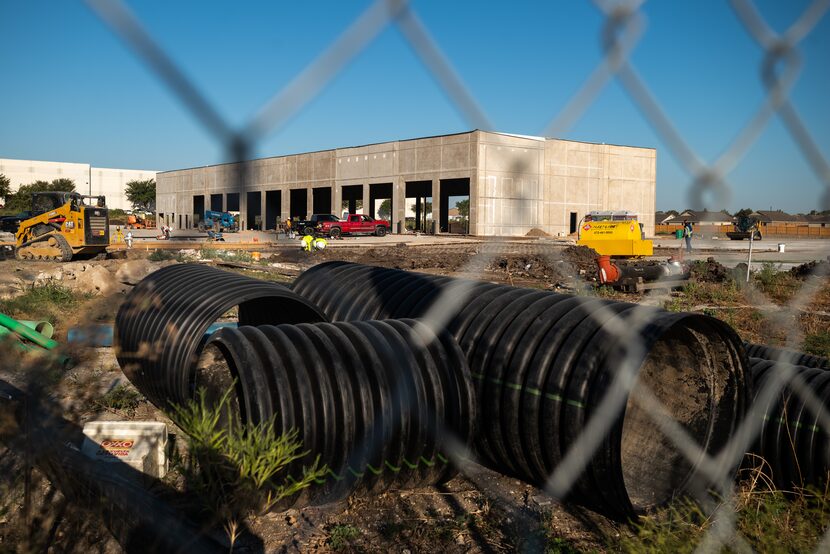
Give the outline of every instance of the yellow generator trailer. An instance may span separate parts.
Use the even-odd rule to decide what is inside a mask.
[[[32,217],[20,223],[16,236],[16,258],[21,259],[48,259],[68,262],[76,254],[97,254],[105,251],[109,241],[109,225],[108,210],[103,196],[84,196],[74,192],[59,192],[52,191],[33,193],[32,198]]]
[[[645,239],[643,227],[637,220],[637,215],[626,211],[594,211],[585,216],[578,227],[578,237],[577,244],[590,247],[602,255],[622,257],[630,257],[651,256],[653,252],[653,241]]]

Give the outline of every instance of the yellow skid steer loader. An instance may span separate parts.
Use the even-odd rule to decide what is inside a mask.
[[[86,196],[73,192],[39,192],[32,195],[32,217],[20,223],[16,236],[16,258],[21,259],[48,259],[62,261],[70,261],[75,254],[95,254],[104,252],[109,243],[109,223],[108,210],[103,196]]]

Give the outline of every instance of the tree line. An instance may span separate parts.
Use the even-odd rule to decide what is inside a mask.
[[[2,212],[6,214],[15,214],[31,210],[31,194],[38,192],[58,191],[63,192],[75,192],[77,187],[72,179],[60,178],[50,181],[38,180],[32,183],[21,186],[13,193],[10,180],[4,175],[0,173],[0,199],[3,199]],[[147,180],[134,180],[127,183],[125,187],[125,196],[135,210],[150,211],[155,207],[156,185],[154,178]]]

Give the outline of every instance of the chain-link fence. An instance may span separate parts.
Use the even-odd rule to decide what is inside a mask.
[[[577,487],[619,422],[621,411],[638,412],[677,456],[675,463],[696,468],[681,488],[694,496],[712,522],[697,550],[710,552],[726,545],[735,550],[752,549],[736,528],[736,468],[761,434],[767,405],[788,387],[804,407],[805,420],[812,418],[823,433],[830,433],[830,419],[819,393],[786,363],[793,360],[782,354],[773,378],[767,379],[726,441],[717,445],[699,443],[700,435],[677,417],[677,406],[666,406],[666,394],[652,387],[656,382],[637,377],[642,362],[654,345],[645,340],[660,317],[651,306],[626,307],[625,318],[616,304],[599,302],[586,309],[587,318],[625,348],[615,350],[615,370],[592,405],[550,473],[537,482],[552,499],[565,499]],[[605,56],[571,98],[544,127],[543,135],[558,137],[568,132],[612,81],[619,83],[670,153],[689,176],[688,197],[692,207],[726,207],[731,195],[730,175],[775,116],[779,118],[824,188],[820,208],[830,210],[830,165],[789,97],[802,66],[799,45],[830,10],[830,1],[817,0],[782,34],[770,27],[750,0],[732,0],[731,7],[764,56],[759,75],[766,93],[763,101],[729,147],[717,158],[709,162],[692,149],[635,67],[630,55],[646,29],[642,1],[596,1],[596,6],[605,18],[598,35]],[[240,127],[229,123],[177,66],[125,4],[117,0],[88,0],[89,7],[109,26],[177,97],[234,162],[248,160],[258,143],[281,128],[327,87],[342,69],[390,25],[397,28],[468,125],[477,129],[493,129],[490,120],[418,15],[417,6],[403,0],[376,0],[316,59],[264,105],[255,117]],[[420,319],[437,335],[444,331],[481,292],[473,282],[465,281],[443,287]],[[788,346],[799,349],[803,333],[796,322],[826,281],[826,272],[820,264],[786,305],[767,316],[782,331]],[[513,503],[481,470],[486,465],[453,430],[441,430],[453,438],[444,452],[469,481],[495,502]],[[483,249],[458,271],[467,276],[479,276],[498,254],[498,249]],[[394,400],[405,412],[417,410],[418,397],[409,388],[394,391]],[[371,458],[375,443],[369,440],[354,447],[357,458]],[[671,299],[668,292],[650,295],[648,305],[663,305]],[[815,548],[818,552],[830,549],[830,526]],[[771,303],[750,283],[749,295],[759,303]],[[246,183],[245,164],[238,163],[236,182]],[[561,261],[556,249],[540,249],[540,254]],[[504,375],[499,387],[521,387]],[[473,359],[469,370],[475,379],[479,358]],[[517,505],[512,517],[529,517]],[[822,256],[830,255],[830,245],[822,247]],[[498,425],[488,420],[483,425]]]

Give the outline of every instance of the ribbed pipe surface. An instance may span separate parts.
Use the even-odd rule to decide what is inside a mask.
[[[777,360],[786,363],[799,366],[814,368],[830,369],[830,359],[794,350],[766,345],[745,342],[744,344],[748,357],[769,360]]]
[[[324,483],[310,488],[299,498],[292,499],[294,504],[329,501],[359,491],[378,492],[392,488],[429,486],[447,479],[455,472],[447,458],[448,448],[466,448],[472,441],[476,416],[473,385],[464,356],[454,339],[446,332],[435,335],[425,325],[409,320],[222,328],[211,336],[204,348],[197,368],[197,383],[217,395],[236,379],[241,421],[255,423],[273,419],[278,432],[297,429],[307,455],[288,470],[296,477],[304,465],[309,466],[316,456],[330,468]]]
[[[114,344],[118,361],[125,375],[155,405],[165,407],[170,403],[181,403],[192,397],[193,369],[203,337],[209,326],[233,307],[238,306],[239,325],[247,325],[326,321],[325,316],[311,303],[284,286],[197,264],[176,264],[158,270],[141,281],[129,294],[117,313],[114,332]]]
[[[620,389],[614,381],[626,359],[639,374],[639,382],[647,387],[706,453],[715,454],[728,442],[745,409],[748,392],[743,346],[737,336],[725,323],[702,315],[677,313],[630,304],[428,275],[341,262],[316,265],[296,279],[293,289],[319,306],[332,321],[414,317],[445,321],[467,358],[476,385],[480,427],[475,443],[484,464],[542,486],[579,439],[607,392]],[[674,444],[661,433],[649,412],[624,395],[586,469],[573,482],[570,498],[612,514],[624,516],[649,509],[686,490],[708,486],[698,473],[697,461],[688,461]]]
[[[826,484],[830,467],[830,432],[821,422],[821,418],[826,418],[830,409],[830,372],[825,369],[793,365],[759,358],[750,358],[752,380],[757,403],[761,401],[765,385],[775,376],[795,376],[813,393],[821,407],[817,411],[810,408],[804,400],[804,396],[795,391],[790,378],[780,392],[763,405],[759,405],[764,427],[752,451],[768,463],[776,487],[785,490],[811,485],[822,488]]]

